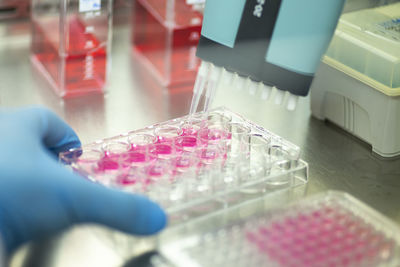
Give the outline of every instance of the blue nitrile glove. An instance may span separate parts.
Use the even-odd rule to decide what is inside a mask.
[[[54,114],[46,109],[36,107],[18,110],[14,112],[7,112],[0,110],[0,234],[3,238],[7,251],[11,252],[20,245],[28,241],[46,237],[66,228],[72,224],[90,222],[103,224],[132,234],[143,235],[153,234],[163,228],[166,223],[166,216],[159,206],[145,198],[107,188],[89,181],[69,171],[59,164],[57,160],[57,154],[70,148],[80,146],[80,141],[72,129]]]

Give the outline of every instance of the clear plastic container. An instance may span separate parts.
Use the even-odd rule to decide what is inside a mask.
[[[171,86],[194,83],[198,67],[200,62],[196,55],[196,49],[200,36],[202,20],[201,6],[197,3],[193,3],[183,0],[135,0],[133,9],[132,32],[132,47],[134,56],[138,59],[157,80],[163,86]]]
[[[219,108],[207,114],[196,114],[190,118],[186,117],[176,119],[118,136],[98,141],[92,144],[60,154],[60,160],[69,165],[75,170],[95,182],[129,192],[144,194],[161,204],[170,215],[170,223],[174,224],[205,215],[270,193],[306,184],[308,176],[306,163],[300,159],[300,149],[276,135],[224,108]]]
[[[246,219],[213,231],[199,234],[167,244],[161,248],[162,255],[175,266],[228,266],[233,267],[262,266],[299,267],[330,266],[334,267],[395,266],[400,266],[400,230],[398,226],[377,212],[346,193],[333,191],[329,191],[324,193],[301,200],[294,204],[267,212],[263,215]]]
[[[400,2],[389,5],[342,14],[336,32],[324,59],[326,63],[370,85],[389,96],[395,96],[400,95]]]
[[[32,32],[31,57],[33,64],[59,95],[63,97],[67,97],[95,92],[103,92],[105,86],[110,64],[111,29],[112,13],[112,0],[32,0]]]

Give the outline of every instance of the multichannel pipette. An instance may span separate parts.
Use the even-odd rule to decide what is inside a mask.
[[[233,81],[235,88],[249,87],[250,93],[254,94],[257,89],[261,87],[261,97],[266,100],[271,94],[272,89],[276,89],[275,104],[287,103],[287,109],[295,110],[298,97],[307,95],[315,72],[321,57],[327,48],[333,34],[345,0],[329,0],[325,1],[315,0],[300,1],[294,0],[275,0],[271,1],[259,0],[208,0],[205,6],[201,38],[197,50],[197,56],[203,60],[196,80],[190,114],[196,111],[202,94],[205,95],[205,111],[211,105],[217,84],[221,80]],[[288,95],[287,102],[283,99]]]

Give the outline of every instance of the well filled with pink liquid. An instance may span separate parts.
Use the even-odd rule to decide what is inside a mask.
[[[227,156],[220,153],[220,150],[216,150],[215,142],[221,142],[230,135],[222,130],[210,129],[208,136],[201,136],[201,143],[197,134],[197,128],[192,129],[186,127],[174,137],[156,136],[154,143],[138,146],[134,144],[128,145],[127,151],[113,152],[105,151],[103,157],[98,161],[93,170],[97,174],[108,174],[123,185],[128,185],[136,183],[135,173],[130,172],[133,166],[147,175],[155,179],[165,173],[155,173],[160,171],[160,163],[171,165],[167,168],[171,177],[188,168],[199,168],[213,163],[217,160]],[[224,162],[218,161],[219,165]],[[218,145],[218,149],[222,148]],[[215,138],[216,135],[220,137]]]

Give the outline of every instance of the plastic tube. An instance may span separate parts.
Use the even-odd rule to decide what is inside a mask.
[[[202,61],[198,72],[193,90],[193,95],[190,108],[189,114],[190,116],[196,112],[202,94],[207,80],[210,67],[211,64],[205,61]]]
[[[207,112],[209,107],[210,107],[215,97],[218,84],[221,75],[222,69],[222,68],[214,66],[213,67],[210,73],[206,91],[204,106],[204,112]]]

